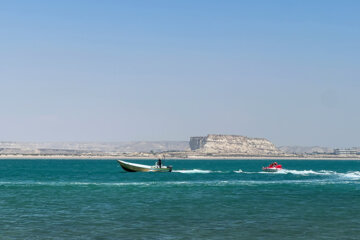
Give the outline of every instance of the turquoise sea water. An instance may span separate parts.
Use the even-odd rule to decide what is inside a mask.
[[[174,173],[132,173],[124,172],[115,160],[0,160],[0,239],[360,239],[360,161],[312,161],[288,160],[278,161],[286,169],[278,173],[262,173],[261,167],[270,164],[271,160],[167,160],[164,165],[173,165]],[[153,165],[154,161],[133,160],[133,162]]]

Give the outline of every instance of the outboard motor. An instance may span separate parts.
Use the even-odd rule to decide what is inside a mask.
[[[172,165],[166,167],[169,169],[169,172],[172,172],[172,167],[173,169]]]

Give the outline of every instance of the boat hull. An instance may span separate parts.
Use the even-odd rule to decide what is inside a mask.
[[[120,165],[125,171],[132,172],[170,172],[172,171],[172,167],[170,166],[164,166],[160,168],[161,167],[150,166],[146,165],[138,164],[131,163],[120,160],[117,160]]]
[[[276,172],[282,169],[280,168],[274,168],[264,167],[261,169],[265,172]]]

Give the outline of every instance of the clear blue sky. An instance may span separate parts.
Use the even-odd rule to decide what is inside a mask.
[[[190,136],[203,135],[210,133],[234,134],[267,138],[277,145],[314,145],[340,147],[360,146],[360,1],[311,0],[307,1],[288,0],[284,1],[253,0],[245,1],[167,1],[138,1],[134,0],[124,1],[14,1],[0,1],[0,79],[1,83],[0,106],[0,141],[110,141],[151,140],[188,140]]]

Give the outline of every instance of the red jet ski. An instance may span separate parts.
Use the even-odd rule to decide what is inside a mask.
[[[276,162],[275,162],[271,164],[267,167],[263,167],[262,170],[266,172],[276,172],[282,169],[282,165],[281,165]]]

